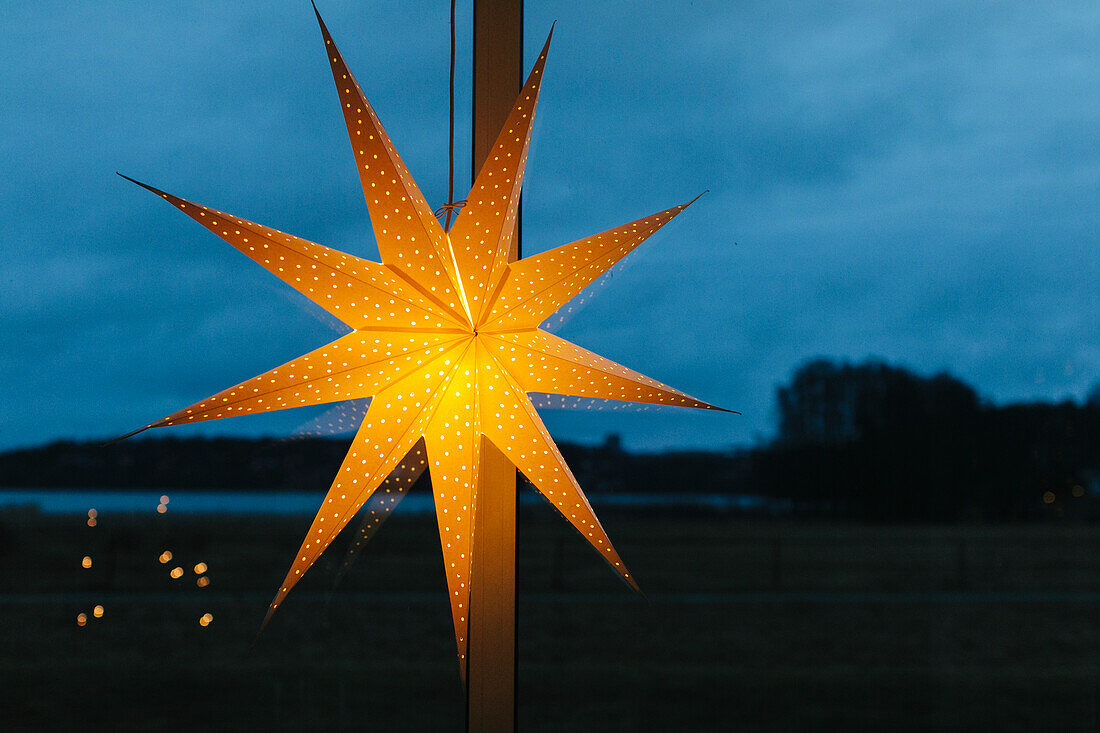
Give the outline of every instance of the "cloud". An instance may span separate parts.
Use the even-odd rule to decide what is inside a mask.
[[[924,372],[950,369],[996,401],[1079,396],[1100,379],[1098,212],[1100,71],[1093,59],[1100,13],[1092,4],[982,4],[574,2],[530,5],[526,18],[529,56],[558,19],[526,178],[524,247],[531,254],[710,192],[646,244],[562,332],[584,345],[700,397],[745,413],[744,417],[649,412],[551,415],[547,422],[565,438],[595,440],[614,429],[633,447],[737,444],[771,432],[773,388],[808,356],[882,357]],[[0,400],[10,407],[0,432],[0,448],[59,437],[118,434],[314,347],[334,333],[296,295],[162,202],[113,175],[115,169],[189,198],[364,256],[377,256],[310,8],[202,3],[177,6],[31,3],[14,8],[0,35],[0,148],[6,180],[0,191]],[[328,3],[321,10],[421,187],[434,203],[446,196],[446,13],[431,3]],[[279,432],[307,419],[289,416],[211,424],[214,432]],[[460,32],[458,149],[465,149],[469,44]],[[456,196],[469,179],[467,155],[459,154]]]

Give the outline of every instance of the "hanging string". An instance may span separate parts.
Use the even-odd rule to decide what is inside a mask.
[[[454,202],[453,197],[454,175],[455,80],[455,59],[456,49],[455,22],[455,10],[456,0],[451,0],[450,15],[450,59],[449,82],[449,166],[447,202],[433,213],[438,217],[446,211],[444,226],[445,232],[450,230],[452,216],[466,201]]]

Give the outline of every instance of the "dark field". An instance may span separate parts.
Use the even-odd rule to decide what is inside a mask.
[[[893,527],[757,522],[721,517],[658,517],[600,511],[606,527],[649,597],[634,596],[580,539],[546,510],[521,514],[519,533],[520,728],[529,731],[592,730],[1099,730],[1100,721],[1100,528],[1084,526]],[[0,524],[0,730],[462,730],[464,702],[457,674],[437,536],[431,518],[402,517],[398,511],[332,593],[341,540],[292,594],[253,653],[248,648],[310,518],[217,518],[178,515],[104,516],[90,529],[83,518],[7,513]],[[207,562],[211,585],[198,589],[193,565]],[[187,571],[179,581],[168,577],[177,564]],[[157,561],[165,548],[175,555],[167,565]],[[209,627],[198,624],[202,613],[214,614]],[[103,618],[91,617],[96,603],[104,605]],[[94,558],[90,570],[80,567],[84,554]]]

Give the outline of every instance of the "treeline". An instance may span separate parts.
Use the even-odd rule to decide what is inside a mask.
[[[349,447],[351,438],[244,439],[236,438],[174,438],[170,436],[126,441],[106,446],[94,443],[63,442],[0,454],[0,486],[14,487],[202,489],[300,491],[327,490]],[[622,450],[616,437],[611,435],[602,446],[590,446],[560,443],[562,454],[586,491],[599,493],[718,492],[744,489],[748,469],[749,455],[705,452],[634,454]]]
[[[57,442],[45,446],[0,454],[0,485],[12,487],[121,488],[260,490],[322,490],[328,488],[348,449],[350,439],[301,439],[177,438],[167,437],[124,441],[106,446],[97,443]]]
[[[1073,402],[1020,404],[998,407],[983,402],[971,387],[946,373],[927,378],[875,360],[855,365],[819,359],[803,365],[777,393],[778,435],[771,445],[755,453],[751,483],[769,495],[786,497],[807,513],[881,520],[1015,520],[1047,516],[1088,516],[1096,511],[1095,495],[1100,492],[1100,392],[1095,390],[1083,405]]]
[[[983,402],[972,388],[948,374],[925,377],[879,362],[850,364],[818,359],[802,365],[776,395],[778,422],[776,437],[765,446],[724,452],[627,453],[613,435],[600,447],[561,443],[561,451],[584,489],[591,493],[682,493],[739,494],[761,497],[760,510],[809,516],[892,521],[1019,520],[1052,517],[1100,518],[1100,391],[1084,403],[1034,403],[999,407]],[[25,487],[209,489],[321,491],[327,489],[348,448],[351,439],[178,439],[171,437],[126,441],[109,446],[68,442],[0,454],[0,486]]]

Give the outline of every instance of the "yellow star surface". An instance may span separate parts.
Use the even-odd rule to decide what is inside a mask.
[[[530,392],[720,410],[537,328],[548,317],[685,208],[685,204],[519,261],[509,262],[530,135],[549,42],[548,38],[453,227],[445,232],[428,205],[318,16],[382,263],[368,261],[145,186],[184,212],[353,329],[329,344],[148,425],[144,429],[369,397],[370,403],[349,451],[269,609],[268,618],[340,531],[374,495],[371,511],[386,512],[385,494],[405,491],[426,468],[430,474],[461,668],[465,667],[471,536],[484,440],[503,453],[633,588],[638,589],[527,396]]]

